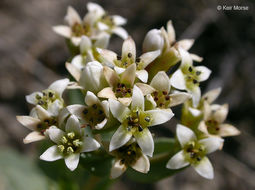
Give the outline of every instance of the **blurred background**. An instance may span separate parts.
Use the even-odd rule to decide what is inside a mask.
[[[241,130],[242,135],[231,138],[226,138],[223,151],[217,152],[209,156],[215,169],[215,179],[211,181],[198,176],[192,168],[188,168],[174,176],[152,184],[144,184],[136,183],[123,176],[120,181],[112,185],[111,190],[119,189],[126,190],[132,189],[161,190],[177,189],[188,190],[206,189],[211,190],[219,189],[229,190],[233,189],[246,190],[255,189],[255,109],[254,105],[255,99],[255,5],[253,0],[232,1],[214,0],[179,0],[174,2],[166,0],[138,0],[134,1],[126,0],[109,0],[105,1],[93,1],[100,4],[111,14],[117,14],[129,19],[125,27],[129,33],[136,41],[138,52],[140,52],[143,39],[147,31],[153,28],[159,28],[166,25],[167,21],[171,19],[176,30],[177,39],[194,38],[196,41],[190,52],[198,54],[204,58],[203,64],[213,71],[209,80],[203,83],[201,87],[204,92],[215,87],[221,86],[223,90],[216,103],[229,103],[230,109],[227,121]],[[64,169],[60,170],[53,164],[40,162],[38,156],[45,150],[40,148],[40,142],[29,145],[24,145],[22,140],[29,131],[16,121],[16,115],[27,115],[30,109],[25,100],[25,95],[47,88],[53,81],[67,76],[64,66],[65,61],[70,57],[64,39],[53,32],[51,28],[52,26],[64,23],[63,19],[66,13],[67,6],[71,5],[83,16],[86,12],[86,5],[88,1],[82,0],[22,0],[0,0],[0,7],[0,136],[0,190],[30,190],[56,189],[56,181],[64,184],[66,174],[72,179],[83,178],[77,175],[78,171],[73,173],[66,170],[63,162],[60,163]],[[248,11],[217,11],[217,5],[241,5],[250,7]],[[109,48],[118,52],[121,48],[122,40],[117,37],[113,37]],[[70,183],[70,187],[64,185],[59,189],[78,189],[77,185]],[[175,126],[168,126],[169,130],[175,131]]]

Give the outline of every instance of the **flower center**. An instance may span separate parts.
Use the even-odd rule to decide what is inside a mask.
[[[78,137],[74,132],[70,132],[63,136],[62,136],[60,144],[58,146],[58,150],[64,155],[69,155],[78,152],[80,152],[81,147],[83,143],[80,137]]]
[[[219,125],[220,124],[216,121],[212,119],[208,120],[207,120],[205,124],[206,124],[208,132],[211,134],[215,134],[214,135],[218,134],[219,130],[220,130]]]
[[[90,31],[89,27],[78,23],[75,23],[72,27],[71,29],[72,31],[73,36],[77,37],[81,37],[83,35],[89,36],[90,35]]]
[[[155,102],[156,102],[158,107],[163,108],[168,108],[171,101],[171,99],[167,92],[168,91],[156,91],[152,93],[152,97],[153,97]]]
[[[126,68],[134,63],[136,63],[136,68],[137,70],[141,70],[143,69],[142,66],[143,64],[140,58],[136,58],[136,60],[134,60],[134,55],[130,52],[128,53],[127,54],[127,55],[123,57],[121,56],[117,56],[117,59],[114,61],[116,66],[123,68]]]
[[[57,119],[55,117],[51,117],[51,118],[46,119],[42,121],[37,126],[37,130],[43,134],[44,134],[44,133],[50,126],[57,125]]]
[[[132,95],[132,88],[128,87],[128,86],[122,83],[118,83],[116,89],[115,88],[115,93],[116,97],[131,97]]]
[[[127,130],[132,132],[133,133],[137,132],[142,132],[144,128],[146,128],[151,123],[151,119],[152,119],[150,115],[145,113],[145,112],[138,110],[140,109],[135,109],[131,111],[131,112],[124,121],[123,124],[127,129]]]
[[[47,110],[49,105],[53,103],[54,101],[58,99],[59,100],[63,103],[63,101],[61,97],[59,97],[59,96],[55,91],[51,90],[46,90],[42,91],[42,93],[43,95],[36,94],[35,99],[36,97],[36,103],[41,106],[45,109]]]
[[[106,14],[102,16],[101,21],[103,23],[110,27],[110,28],[114,26],[113,18],[109,15]]]
[[[206,151],[203,145],[199,144],[197,141],[193,141],[188,143],[184,146],[184,150],[185,158],[188,162],[192,164],[197,164],[200,160],[201,162],[202,158],[206,155]]]
[[[201,71],[198,71],[192,66],[187,65],[182,68],[182,72],[186,75],[185,76],[186,85],[188,89],[192,89],[197,86],[199,85],[199,76],[201,75]]]
[[[97,125],[97,124],[102,122],[106,117],[103,107],[99,104],[93,104],[93,105],[88,107],[83,110],[83,112],[82,112],[85,119],[89,124],[89,125],[93,126]]]

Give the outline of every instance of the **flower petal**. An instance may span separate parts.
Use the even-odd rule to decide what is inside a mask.
[[[124,173],[125,172],[127,168],[125,164],[122,164],[120,159],[119,159],[115,161],[111,169],[110,177],[113,179],[117,178],[118,177]]]
[[[195,66],[196,73],[197,71],[201,72],[201,73],[198,78],[200,78],[198,80],[199,82],[204,81],[208,79],[211,73],[211,70],[204,66],[197,66],[196,68]]]
[[[100,31],[104,31],[109,30],[109,26],[105,24],[104,23],[99,21],[98,23],[97,21],[97,26]]]
[[[52,27],[53,31],[62,36],[66,38],[70,38],[72,34],[71,28],[67,26],[61,25],[57,26]]]
[[[218,88],[211,90],[206,93],[202,96],[203,100],[207,101],[210,105],[215,99],[216,101],[216,99],[219,95],[221,92],[221,88]]]
[[[33,92],[32,94],[28,95],[25,97],[27,102],[31,104],[36,105],[37,103],[36,95],[37,97],[37,95],[41,97],[42,97],[42,93],[40,92]]]
[[[114,24],[118,26],[123,25],[127,23],[127,19],[126,19],[121,16],[117,15],[113,15],[112,17]]]
[[[117,118],[120,122],[124,121],[122,120],[126,118],[125,117],[130,113],[130,110],[128,108],[118,101],[117,100],[109,99],[109,104],[111,112],[115,118]]]
[[[232,136],[240,135],[241,132],[235,127],[229,124],[222,124],[218,127],[220,128],[219,133],[219,135],[223,137]]]
[[[124,42],[122,46],[122,59],[126,59],[126,58],[129,52],[130,54],[131,52],[132,56],[131,58],[134,62],[136,58],[136,48],[134,40],[130,37],[128,37]]]
[[[136,139],[138,144],[142,150],[142,152],[146,155],[150,156],[151,157],[153,156],[154,148],[154,143],[153,138],[149,130],[147,129],[149,128],[145,128],[141,131],[142,132],[138,131],[135,133],[134,134],[135,139]]]
[[[141,68],[145,68],[152,62],[161,54],[161,50],[157,50],[153,51],[147,52],[141,55],[140,58],[143,64],[143,67]]]
[[[59,112],[63,107],[63,103],[57,99],[54,101],[54,102],[49,105],[48,104],[48,108],[47,110],[51,116],[53,116],[57,117],[59,113]]]
[[[102,48],[107,48],[109,43],[110,37],[111,36],[107,33],[101,33],[98,37],[98,38],[94,44],[95,47]]]
[[[120,102],[124,105],[128,107],[130,104],[132,100],[132,98],[130,97],[126,97],[122,98],[118,98],[119,103]]]
[[[142,91],[143,95],[148,95],[155,91],[155,89],[151,86],[147,84],[141,83],[136,83],[136,86]]]
[[[172,22],[170,19],[167,23],[167,31],[169,42],[171,45],[174,41],[175,43],[176,37],[174,27],[173,28]]]
[[[65,19],[69,25],[69,26],[73,26],[74,24],[79,23],[77,24],[81,23],[81,19],[79,15],[75,9],[73,7],[69,6],[68,5],[67,13],[65,17]]]
[[[182,92],[178,92],[178,93],[171,94],[170,97],[170,101],[171,99],[170,103],[170,107],[172,107],[183,103],[192,97],[191,96],[191,95],[187,93]]]
[[[34,132],[30,132],[23,140],[23,143],[26,144],[38,141],[46,139],[45,138],[45,136],[41,133],[37,131],[32,131]]]
[[[194,39],[183,39],[185,40],[181,40],[177,42],[177,46],[180,47],[185,50],[189,50],[193,45],[194,43]]]
[[[181,151],[180,151],[173,156],[168,162],[166,166],[169,169],[179,169],[189,165],[189,162],[185,160],[185,158],[183,150]]]
[[[73,132],[77,134],[81,135],[81,129],[80,124],[78,118],[73,115],[72,115],[68,118],[65,129],[67,133],[69,132]]]
[[[51,118],[51,116],[49,112],[39,105],[38,104],[35,108],[35,109],[37,113],[38,118],[42,121],[45,121],[43,120],[47,119]]]
[[[150,110],[145,112],[150,115],[152,119],[150,123],[150,126],[158,125],[164,123],[168,121],[174,116],[173,112],[169,109],[168,110],[154,109],[156,110]]]
[[[150,163],[148,157],[143,154],[142,154],[140,158],[132,165],[131,166],[133,169],[139,172],[144,173],[148,173],[148,172],[150,168]]]
[[[122,74],[120,80],[120,82],[125,84],[128,85],[133,86],[136,76],[136,64],[131,64],[133,65],[128,66]]]
[[[112,69],[106,66],[104,66],[103,70],[105,78],[106,78],[106,80],[111,87],[116,87],[118,82],[120,81],[118,80],[120,80],[118,75],[117,75],[116,71],[115,71]]]
[[[72,154],[66,157],[65,158],[65,163],[68,168],[72,171],[74,171],[77,167],[79,162],[80,156],[79,152],[78,154]]]
[[[193,166],[197,173],[203,177],[209,179],[213,179],[214,177],[214,173],[213,168],[211,164],[211,163],[207,157],[204,157],[199,163],[198,165]]]
[[[145,104],[145,110],[149,110],[154,109],[157,107],[157,103],[155,102],[153,96],[152,98],[151,94],[147,94],[149,95],[146,95]]]
[[[211,137],[207,138],[204,139],[200,140],[199,139],[199,143],[203,145],[205,148],[207,152],[207,154],[209,154],[215,151],[220,149],[222,147],[224,140],[222,138],[216,137]]]
[[[219,108],[215,110],[215,113],[213,107],[212,105],[213,117],[220,123],[224,122],[227,116],[228,112],[228,104],[225,104],[219,107]]]
[[[91,38],[86,37],[88,36],[83,35],[81,38],[80,49],[81,54],[85,53],[90,49],[92,48],[92,43],[90,39]]]
[[[202,112],[198,109],[190,107],[188,109],[191,114],[195,117],[199,116]]]
[[[57,144],[59,144],[61,140],[61,139],[65,134],[65,132],[60,129],[53,127],[52,127],[48,129],[47,132],[51,140]]]
[[[182,147],[190,141],[196,140],[196,138],[195,134],[192,130],[185,126],[180,124],[177,124],[177,128],[176,131],[177,137]]]
[[[132,133],[125,128],[125,127],[121,125],[116,131],[112,137],[110,143],[109,150],[110,152],[114,150],[119,148],[124,145],[131,139],[132,135]]]
[[[100,146],[100,144],[94,139],[90,137],[84,137],[83,142],[82,148],[81,152],[89,152],[97,150]]]
[[[48,88],[49,89],[54,91],[58,93],[61,98],[62,96],[62,94],[66,88],[69,82],[69,79],[65,78],[65,79],[58,80],[52,83]]]
[[[94,104],[100,103],[99,99],[98,98],[93,92],[87,91],[85,98],[85,102],[88,106],[92,106]]]
[[[39,119],[28,116],[16,116],[16,119],[25,127],[33,131],[37,129],[37,125],[42,122],[39,120]]]
[[[153,29],[149,31],[146,35],[143,42],[143,52],[146,52],[158,50],[162,51],[164,44],[164,39],[162,35],[161,30],[155,29]]]
[[[157,73],[153,78],[150,84],[152,87],[159,91],[167,91],[165,92],[169,93],[171,84],[170,85],[170,80],[166,73],[163,71],[161,71]]]
[[[138,79],[139,78],[142,82],[147,83],[148,77],[148,72],[145,70],[138,70],[140,71],[136,71],[136,75]]]
[[[98,123],[95,127],[95,129],[99,130],[103,128],[107,122],[108,121],[106,117],[102,122]]]
[[[99,92],[98,92],[97,96],[101,98],[113,99],[117,99],[114,92],[113,91],[111,87],[107,87],[103,89]]]
[[[58,150],[57,145],[53,145],[55,146],[52,146],[45,151],[40,157],[41,160],[50,161],[55,161],[60,159],[63,158],[59,151]]]
[[[144,108],[144,96],[141,90],[135,85],[133,88],[132,100],[131,104],[131,108],[133,109],[140,108],[143,112]]]
[[[126,30],[124,28],[120,27],[114,27],[112,30],[112,32],[120,37],[125,40],[126,39],[128,38],[128,34]]]
[[[198,62],[202,62],[203,60],[203,58],[195,54],[193,54],[191,53],[190,55],[193,61]]]
[[[72,64],[71,64],[67,62],[66,63],[65,65],[67,70],[68,70],[68,71],[73,77],[76,81],[79,81],[81,73],[80,69],[83,67],[82,64],[78,63],[78,59],[80,59],[81,58],[82,60],[82,57],[78,55],[79,56],[77,56],[72,60]]]
[[[104,9],[99,5],[95,3],[90,2],[88,3],[87,4],[87,8],[89,12],[97,12],[97,14],[100,14],[98,15],[103,16],[105,13]]]
[[[192,94],[192,97],[193,107],[197,108],[197,107],[199,104],[201,96],[201,91],[199,87],[200,86],[197,86],[195,87],[191,90],[188,91]]]
[[[179,52],[180,52],[181,60],[182,60],[181,63],[181,67],[187,64],[190,65],[192,65],[192,59],[190,55],[187,51],[182,48],[178,48]]]
[[[179,68],[172,76],[170,79],[170,82],[172,86],[176,88],[181,90],[185,90],[186,88],[186,86],[184,76],[181,70]]]
[[[83,117],[83,112],[86,107],[86,106],[78,104],[75,104],[71,105],[66,107],[66,108],[70,113],[74,115],[80,119],[84,118]]]
[[[114,66],[114,62],[117,58],[117,54],[114,52],[109,50],[97,48],[98,49],[96,49],[98,53],[99,53],[101,58],[103,59],[103,63],[110,66]]]

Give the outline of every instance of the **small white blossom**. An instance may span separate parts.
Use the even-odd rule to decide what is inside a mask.
[[[132,96],[131,109],[125,106],[117,100],[111,99],[109,101],[111,113],[112,113],[114,117],[118,119],[121,124],[117,130],[111,138],[109,150],[110,152],[123,146],[133,137],[137,140],[138,145],[141,147],[142,151],[145,155],[152,156],[154,151],[154,144],[152,136],[148,128],[150,126],[158,125],[166,122],[171,119],[174,115],[171,110],[150,110],[144,111],[144,97],[140,89],[136,86],[134,86]]]
[[[162,31],[157,29],[153,29],[151,30],[147,33],[143,42],[143,52],[146,52],[158,50],[162,51],[164,46],[164,40],[163,36],[161,32]]]
[[[198,174],[208,179],[213,179],[214,175],[213,168],[209,159],[205,156],[221,148],[224,140],[220,138],[216,137],[211,137],[199,140],[196,136],[194,132],[192,130],[185,126],[179,124],[177,125],[176,134],[179,142],[182,148],[182,150],[175,154],[168,162],[166,166],[167,168],[172,169],[179,169],[184,167],[190,165],[195,169]]]
[[[74,116],[73,115],[68,118],[65,128],[65,132],[60,129],[52,127],[53,128],[48,129],[48,133],[49,137],[55,144],[46,150],[40,157],[40,159],[47,161],[55,161],[64,158],[66,166],[72,171],[76,169],[78,165],[80,156],[80,153],[85,152],[89,152],[97,150],[100,146],[100,145],[97,141],[85,134],[83,129],[80,126],[79,120]]]

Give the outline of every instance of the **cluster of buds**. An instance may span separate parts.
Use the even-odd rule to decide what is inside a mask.
[[[236,128],[228,124],[223,124],[228,112],[228,105],[211,104],[219,95],[220,89],[213,90],[201,96],[199,83],[208,79],[211,71],[204,66],[194,66],[192,61],[201,62],[202,58],[188,52],[194,41],[190,39],[181,40],[176,42],[174,29],[170,20],[167,24],[167,28],[155,29],[148,32],[143,43],[143,54],[139,56],[136,52],[136,46],[134,41],[121,26],[126,23],[126,19],[116,15],[108,15],[102,7],[94,3],[87,3],[88,12],[82,20],[78,14],[72,7],[68,7],[67,14],[65,18],[69,26],[53,26],[54,31],[68,39],[72,46],[78,48],[78,53],[70,48],[71,53],[75,54],[70,61],[64,65],[75,81],[64,79],[56,81],[45,90],[41,92],[35,92],[26,97],[27,102],[35,106],[31,111],[29,116],[17,116],[18,122],[33,131],[24,138],[24,143],[29,143],[41,140],[48,140],[53,144],[39,157],[43,160],[53,161],[63,158],[68,168],[72,170],[77,168],[81,153],[102,150],[114,158],[110,176],[116,178],[126,171],[129,166],[140,173],[147,173],[150,169],[150,160],[153,156],[154,150],[154,137],[150,131],[150,127],[166,123],[174,116],[171,107],[183,104],[183,109],[180,122],[177,126],[176,135],[182,149],[165,164],[168,169],[178,169],[189,165],[193,166],[200,175],[209,179],[213,178],[213,169],[206,155],[223,147],[223,137],[240,134]],[[84,97],[84,104],[78,104],[66,105],[62,95],[65,90],[71,91],[75,89],[79,89]],[[111,34],[116,34],[124,39],[121,55],[107,49]],[[167,74],[170,69],[179,62],[181,63],[177,70],[171,75]],[[107,130],[112,136],[107,140],[99,135]]]

